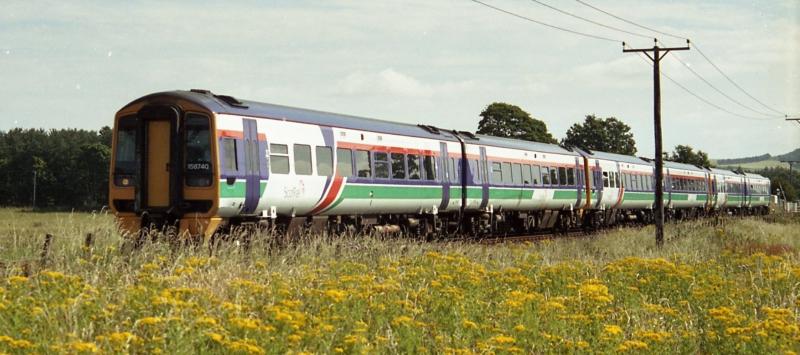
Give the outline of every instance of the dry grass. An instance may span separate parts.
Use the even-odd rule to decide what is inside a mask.
[[[209,256],[208,249],[174,248],[163,243],[147,244],[133,253],[123,253],[111,217],[101,214],[41,214],[0,209],[0,260],[33,259],[27,271],[18,263],[9,263],[0,276],[0,352],[167,352],[171,353],[402,352],[572,352],[576,351],[721,352],[768,352],[800,350],[798,285],[800,281],[798,218],[724,220],[718,225],[696,222],[668,226],[665,248],[654,248],[652,228],[613,230],[593,238],[490,246],[465,243],[423,243],[405,240],[356,237],[333,239],[313,238],[278,249],[269,249],[265,237],[257,238],[248,250],[229,242]],[[44,233],[56,235],[44,268],[38,264]],[[90,232],[96,237],[90,249],[84,246],[84,235]]]

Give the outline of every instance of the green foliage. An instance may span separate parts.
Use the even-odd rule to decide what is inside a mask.
[[[788,201],[796,201],[800,196],[797,192],[800,192],[800,173],[783,168],[767,168],[757,172],[759,174],[770,179],[771,181],[771,193],[778,195],[782,198],[784,193]],[[783,194],[778,193],[778,188],[782,188]]]
[[[480,134],[547,143],[557,143],[556,139],[548,132],[546,124],[542,121],[533,118],[526,112],[516,105],[495,102],[489,105],[480,115],[482,117],[479,123],[477,133]]]
[[[111,137],[111,128],[103,127],[99,132],[74,129],[49,130],[37,129],[13,129],[7,132],[0,132],[0,205],[29,206],[32,202],[32,195],[35,171],[37,194],[37,207],[54,208],[94,208],[104,205],[107,200],[107,192]]]
[[[665,159],[676,162],[701,166],[707,168],[714,166],[710,162],[707,153],[699,150],[696,153],[689,145],[677,145],[671,154],[665,152]]]
[[[628,125],[621,121],[613,117],[605,118],[598,118],[594,115],[587,115],[584,122],[581,124],[577,123],[572,125],[567,132],[565,138],[561,141],[562,145],[577,147],[579,148],[628,155],[635,155],[637,151],[635,145],[635,141]]]

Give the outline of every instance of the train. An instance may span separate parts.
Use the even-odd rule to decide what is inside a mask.
[[[336,233],[367,230],[422,235],[504,235],[544,230],[565,231],[573,228],[594,229],[628,222],[649,223],[654,220],[654,161],[645,158],[450,130],[426,124],[414,125],[243,100],[202,90],[153,93],[126,104],[115,114],[109,184],[109,204],[123,233],[138,235],[147,230],[168,230],[188,238],[210,238],[238,227],[268,228],[282,232],[320,230]],[[686,218],[724,214],[765,214],[769,212],[770,180],[760,175],[672,162],[663,162],[665,217]]]

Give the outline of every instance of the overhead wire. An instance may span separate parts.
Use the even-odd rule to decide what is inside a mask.
[[[673,54],[672,57],[683,65],[687,69],[699,79],[711,88],[735,104],[745,109],[760,115],[767,116],[776,116],[773,114],[765,113],[754,109],[742,103],[725,93],[703,77],[698,73],[688,64],[680,58],[677,54]]]
[[[675,80],[662,70],[661,69],[660,74],[677,86],[689,94],[693,96],[702,102],[706,104],[719,110],[738,117],[746,119],[760,121],[782,119],[780,118],[762,118],[742,115],[731,111],[712,102],[697,94]],[[652,60],[650,60],[641,53],[637,53],[641,58],[651,66],[653,66]],[[632,49],[632,48],[626,45],[627,48]]]
[[[661,74],[679,87],[694,97],[710,106],[737,117],[754,120],[762,120],[777,119],[771,114],[767,114],[753,109],[734,99],[712,84],[679,58],[675,58],[706,84],[729,100],[746,109],[761,115],[773,117],[753,117],[736,113],[714,103],[693,92],[665,73]],[[476,3],[499,12],[550,28],[585,37],[612,42],[623,42],[623,47],[627,46],[624,41],[603,36],[578,31],[540,21],[533,18],[494,6],[479,0],[469,0]],[[651,38],[651,37],[604,24],[560,9],[538,0],[530,0],[533,2],[568,16],[609,29],[640,37]],[[688,41],[688,38],[661,31],[633,22],[591,5],[581,0],[576,0],[577,2],[607,15],[640,28],[667,36]],[[693,47],[707,61],[729,81],[753,100],[772,111],[784,116],[784,114],[766,105],[748,93],[736,83],[717,66],[697,47],[696,43],[692,42]],[[645,59],[640,52],[639,56]],[[648,62],[652,67],[652,62]]]
[[[769,110],[781,115],[785,115],[785,113],[779,111],[765,104],[756,98],[740,86],[735,82],[716,65],[710,58],[706,56],[700,48],[694,43],[694,49],[707,61],[722,75],[733,85],[750,98]]]
[[[656,29],[645,26],[623,18],[601,9],[596,7],[581,0],[575,0],[579,3],[583,5],[605,14],[614,18],[632,25],[652,32],[679,39],[683,40],[687,40],[688,38],[681,36],[674,35],[666,32],[660,31]]]
[[[486,3],[479,0],[469,0],[471,1],[497,11],[531,22],[544,26],[566,32],[590,38],[607,41],[614,42],[623,42],[622,40],[614,39],[607,37],[577,31],[543,22],[532,18],[509,11]]]
[[[715,64],[699,47],[695,41],[692,41],[692,48],[696,50],[702,57],[735,87],[751,99],[767,109],[780,115],[786,116],[785,112],[782,112],[764,103],[756,98],[739,85]],[[621,17],[612,13],[592,5],[582,0],[574,0],[577,2],[585,6],[624,22],[643,29],[666,36],[679,39],[688,40],[688,38],[684,36],[680,36],[652,28]]]
[[[586,18],[566,11],[550,5],[541,1],[537,0],[530,0],[533,2],[546,7],[563,14],[598,26],[613,30],[631,35],[645,38],[652,39],[652,37],[650,36],[625,30],[620,28],[608,25]]]

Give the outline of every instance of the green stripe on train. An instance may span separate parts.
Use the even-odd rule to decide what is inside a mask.
[[[246,181],[237,181],[232,185],[226,184],[228,183],[224,181],[220,181],[220,198],[245,198],[246,192]],[[266,188],[267,182],[262,180],[260,183],[260,189],[259,196],[263,196]]]
[[[577,198],[577,191],[575,190],[555,190],[553,194],[553,199],[556,200],[576,200]]]

